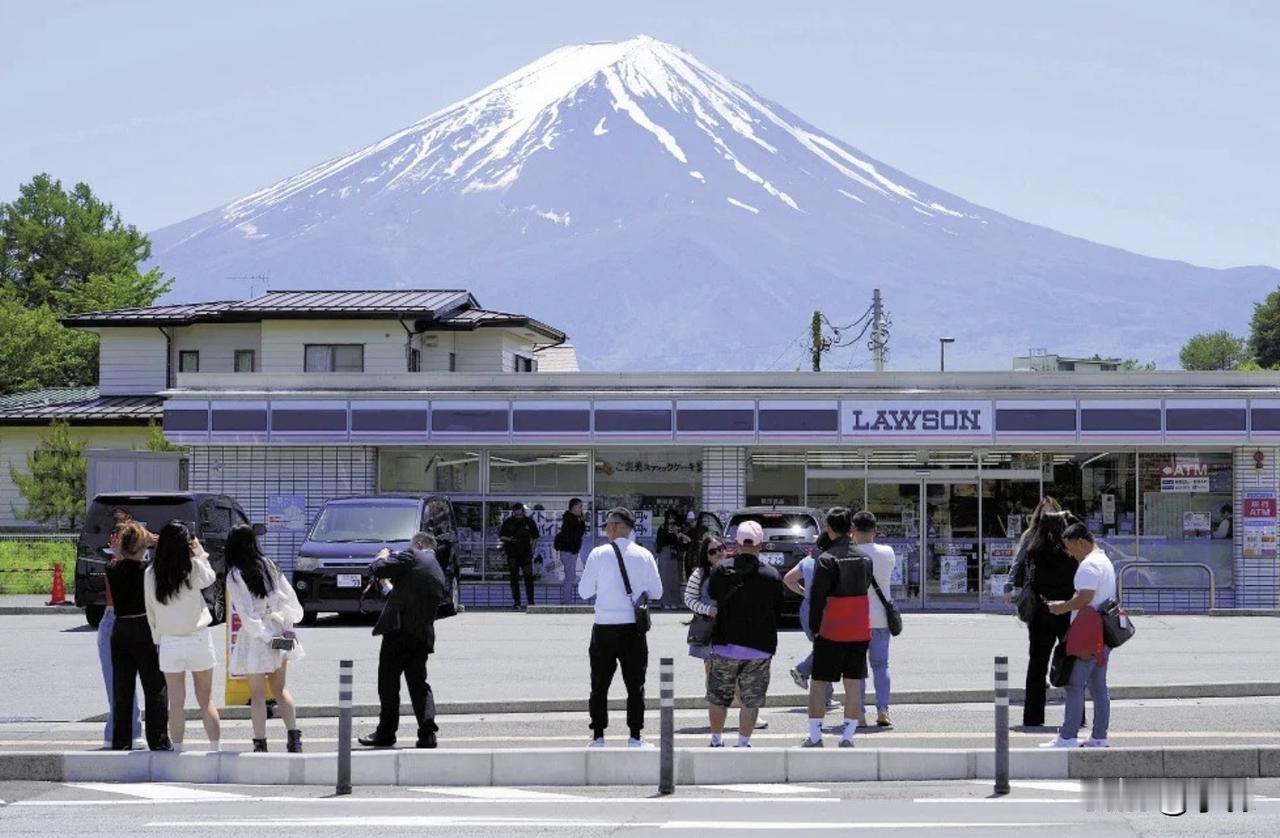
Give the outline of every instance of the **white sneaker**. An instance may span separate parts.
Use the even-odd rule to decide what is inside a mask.
[[[630,748],[652,748],[654,746],[644,740],[635,738],[629,738],[627,745]]]
[[[1109,748],[1109,741],[1105,738],[1100,739],[1091,737],[1080,746],[1087,748]]]
[[[588,747],[593,748],[605,748],[605,741],[604,737],[598,737],[593,739],[592,739],[588,746]]]
[[[1075,748],[1080,747],[1080,742],[1078,738],[1064,739],[1059,735],[1054,741],[1039,744],[1039,748]]]

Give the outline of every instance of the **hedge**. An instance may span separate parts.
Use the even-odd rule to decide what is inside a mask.
[[[55,563],[61,562],[63,579],[68,599],[74,595],[76,543],[69,541],[39,540],[0,540],[0,594],[51,594],[52,572]]]

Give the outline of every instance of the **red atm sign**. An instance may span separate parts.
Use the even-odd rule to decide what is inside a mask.
[[[1277,501],[1275,495],[1265,496],[1251,496],[1248,492],[1242,500],[1242,509],[1243,517],[1247,519],[1275,519],[1277,515]]]

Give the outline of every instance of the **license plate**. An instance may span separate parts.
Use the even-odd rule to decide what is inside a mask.
[[[339,588],[359,588],[363,586],[362,576],[359,574],[339,574],[336,578],[336,583]]]
[[[777,552],[762,552],[759,557],[763,563],[773,566],[781,566],[785,564],[785,554]]]

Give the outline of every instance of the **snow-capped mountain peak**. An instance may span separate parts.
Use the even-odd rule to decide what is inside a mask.
[[[1195,307],[1178,303],[1210,293],[1233,309],[1219,313],[1221,327],[1242,328],[1257,288],[1278,283],[1270,268],[1217,272],[1147,258],[1065,236],[979,207],[883,164],[673,46],[642,35],[630,40],[560,48],[371,145],[332,160],[153,235],[153,263],[176,277],[175,301],[236,294],[226,278],[268,274],[272,288],[467,287],[492,306],[529,313],[569,331],[587,369],[742,368],[794,364],[814,308],[847,323],[863,314],[873,287],[880,287],[892,313],[891,365],[932,365],[937,334],[954,334],[953,363],[963,367],[970,358],[989,366],[1046,344],[1066,351],[1172,361],[1184,337],[1202,329]],[[744,300],[761,315],[741,329],[724,329],[723,313],[729,300]],[[1060,314],[1067,301],[1080,312],[1125,312],[1121,326],[1108,316],[1071,322]],[[602,300],[629,325],[619,333],[615,317],[601,317]],[[836,364],[870,363],[851,349]]]

